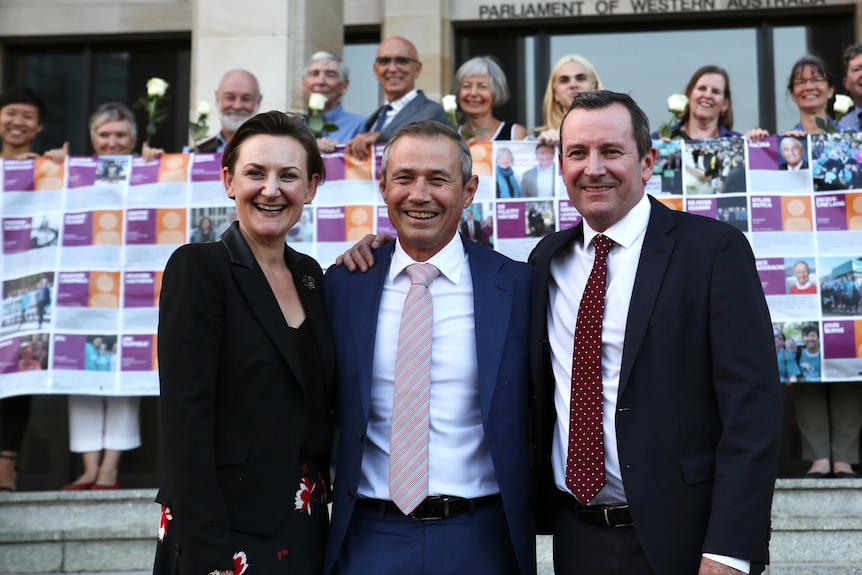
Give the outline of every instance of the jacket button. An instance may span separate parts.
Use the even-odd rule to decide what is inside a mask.
[[[364,434],[360,432],[359,434],[358,432],[358,439],[361,441],[359,442],[364,442],[364,438],[365,438]]]
[[[355,492],[352,490],[348,490],[347,493],[348,498],[352,501],[355,497]]]

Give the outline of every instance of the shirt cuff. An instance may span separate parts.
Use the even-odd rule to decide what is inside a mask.
[[[747,574],[750,572],[750,561],[726,556],[709,553],[704,553],[703,557],[710,559],[728,566]]]

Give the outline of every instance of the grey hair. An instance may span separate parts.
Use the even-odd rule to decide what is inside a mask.
[[[349,68],[340,57],[333,53],[326,51],[318,51],[311,55],[306,64],[303,71],[303,76],[307,75],[311,63],[319,61],[324,61],[329,60],[334,61],[338,64],[338,68],[341,82],[349,82]]]
[[[462,180],[462,185],[466,185],[472,176],[472,158],[469,148],[461,135],[448,125],[436,121],[426,120],[407,125],[400,128],[389,138],[383,152],[381,166],[380,177],[383,183],[386,184],[386,172],[390,151],[395,142],[402,137],[414,137],[427,139],[446,138],[456,143],[458,149]]]
[[[97,128],[106,122],[119,121],[125,120],[129,125],[131,138],[137,137],[137,129],[136,120],[134,114],[126,105],[116,102],[103,104],[90,116],[89,123],[89,128],[91,136],[95,134]]]
[[[490,56],[478,56],[465,61],[458,69],[454,78],[454,91],[457,93],[461,84],[466,78],[480,76],[486,76],[489,78],[492,95],[492,107],[496,107],[506,103],[509,99],[510,95],[505,74],[496,59]]]

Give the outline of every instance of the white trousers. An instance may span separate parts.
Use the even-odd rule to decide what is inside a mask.
[[[139,418],[140,397],[69,395],[69,414],[70,448],[72,452],[80,453],[100,451],[104,449],[122,451],[133,449],[141,445]]]

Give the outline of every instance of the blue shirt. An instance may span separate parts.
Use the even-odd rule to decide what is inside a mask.
[[[355,136],[364,131],[365,117],[360,115],[346,112],[340,103],[335,108],[324,114],[324,120],[331,122],[338,128],[335,131],[327,133],[324,137],[335,140],[340,144],[344,144]]]
[[[740,136],[743,134],[729,129],[725,126],[719,122],[719,129],[718,138]],[[679,121],[671,126],[672,133],[680,130],[683,121]],[[654,141],[660,139],[657,131],[651,133],[651,137]],[[686,138],[690,140],[692,138]]]
[[[862,108],[854,107],[838,121],[838,126],[839,126],[845,129],[859,130],[862,126],[862,118],[860,118],[860,113],[862,113]]]
[[[834,127],[838,133],[844,132],[847,128],[836,122],[834,119],[828,118],[828,125]],[[794,131],[805,132],[802,126],[801,122],[792,127],[790,131]]]

